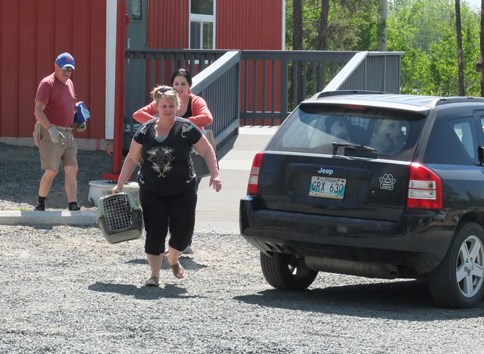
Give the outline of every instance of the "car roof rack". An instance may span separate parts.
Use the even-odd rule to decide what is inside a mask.
[[[414,105],[432,107],[455,103],[481,102],[480,103],[484,102],[484,97],[462,96],[453,96],[447,97],[437,96],[419,95],[397,94],[380,91],[364,90],[338,90],[336,91],[322,91],[314,95],[312,99],[345,95],[393,95],[392,99],[395,101],[399,101],[403,100],[407,103],[413,102]]]
[[[378,91],[364,90],[339,90],[335,91],[322,91],[316,94],[314,98],[318,98],[335,96],[339,95],[358,94],[387,94],[387,92]]]
[[[471,101],[473,101],[484,102],[484,98],[480,97],[476,97],[468,96],[465,97],[461,96],[455,96],[451,97],[442,97],[438,98],[435,102],[435,106],[452,103],[465,103]]]

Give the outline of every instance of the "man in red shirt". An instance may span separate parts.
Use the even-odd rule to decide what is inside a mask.
[[[77,175],[78,171],[77,154],[77,145],[72,132],[72,127],[74,120],[76,97],[73,83],[70,78],[75,66],[74,57],[68,53],[62,53],[56,59],[53,73],[41,80],[36,92],[34,113],[36,120],[33,136],[35,144],[39,147],[41,167],[44,171],[40,181],[38,195],[38,204],[34,210],[39,211],[45,211],[45,202],[61,163],[64,167],[65,181],[65,188],[68,204],[68,209],[72,211],[80,210],[77,201]],[[79,131],[85,130],[85,126],[77,127]]]

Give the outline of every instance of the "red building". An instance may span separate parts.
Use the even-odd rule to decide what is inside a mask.
[[[92,113],[86,132],[78,133],[79,147],[87,149],[105,149],[107,142],[113,138],[114,117],[122,113],[116,105],[116,98],[124,94],[124,82],[119,78],[123,76],[116,68],[122,67],[125,48],[194,49],[228,49],[279,50],[284,49],[285,15],[285,0],[45,0],[0,0],[0,141],[22,145],[33,145],[32,132],[35,119],[33,114],[35,93],[39,81],[53,71],[54,60],[59,53],[69,51],[76,59],[76,70],[72,75],[78,98],[86,103]]]

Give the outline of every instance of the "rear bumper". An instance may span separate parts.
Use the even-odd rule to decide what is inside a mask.
[[[435,268],[442,260],[446,253],[456,226],[448,223],[442,213],[426,211],[403,215],[398,222],[317,215],[254,209],[255,202],[250,196],[240,200],[240,232],[245,239],[260,250],[269,254],[273,252],[294,254],[299,257],[315,257],[397,265],[402,271],[402,276],[408,272],[408,276],[425,273]]]

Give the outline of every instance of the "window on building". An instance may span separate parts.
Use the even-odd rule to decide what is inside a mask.
[[[215,0],[191,0],[190,5],[190,49],[214,49],[215,37]]]
[[[141,0],[132,0],[131,5],[131,18],[134,20],[142,21],[142,4]]]

